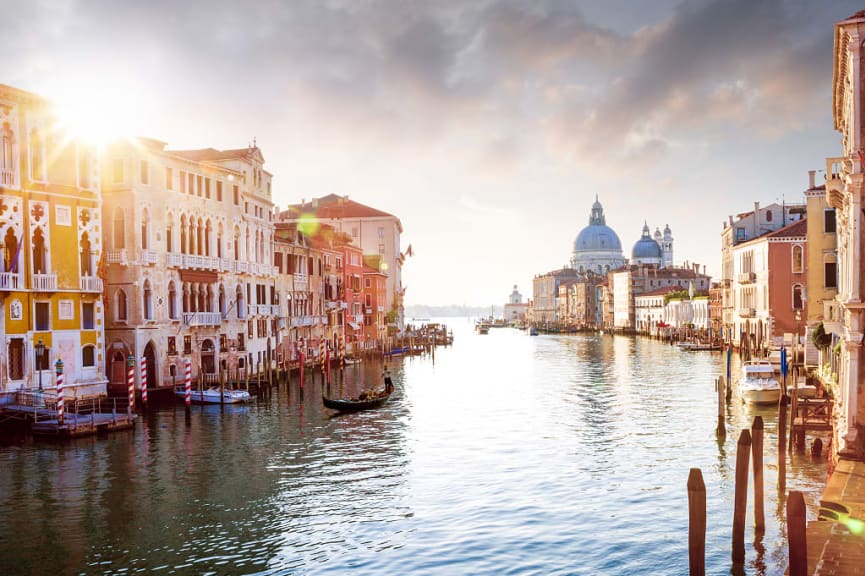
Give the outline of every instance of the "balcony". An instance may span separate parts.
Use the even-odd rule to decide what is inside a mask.
[[[740,284],[746,284],[754,282],[756,279],[756,272],[744,272],[746,273],[741,273],[737,275],[737,282]]]
[[[741,308],[737,311],[740,318],[752,318],[756,316],[756,310],[753,308]]]
[[[248,263],[245,261],[238,260],[237,262],[236,260],[236,272],[239,273],[247,273],[249,269]]]
[[[222,315],[218,312],[196,312],[192,313],[183,313],[183,323],[188,326],[219,326],[222,321]]]
[[[235,263],[232,259],[222,258],[220,261],[220,267],[223,272],[235,272]]]
[[[155,250],[147,249],[143,249],[140,253],[140,261],[141,265],[156,265],[158,258],[158,254]]]
[[[39,292],[57,291],[57,274],[32,274],[32,289]]]
[[[280,306],[278,305],[271,305],[270,308],[270,315],[279,317],[280,313]]]
[[[0,274],[0,290],[4,291],[15,290],[19,290],[22,286],[20,274],[16,272],[4,272]]]
[[[122,249],[118,250],[107,250],[107,260],[109,264],[113,264],[128,265],[128,254],[126,249]]]
[[[92,292],[101,293],[103,290],[103,286],[102,279],[98,277],[90,276],[80,276],[80,290],[83,292]]]
[[[12,188],[16,186],[15,173],[13,170],[4,169],[0,171],[0,185]]]
[[[295,291],[304,291],[308,290],[309,283],[309,279],[307,275],[295,274],[293,276],[294,283],[294,287]]]
[[[220,268],[219,258],[201,255],[195,255],[185,254],[183,257],[183,268],[190,268],[210,270],[216,270]]]
[[[178,253],[167,253],[167,266],[171,267],[182,268],[183,266],[183,255]]]

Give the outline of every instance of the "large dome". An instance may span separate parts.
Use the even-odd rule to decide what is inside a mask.
[[[616,233],[609,227],[603,224],[590,224],[579,233],[574,243],[574,252],[593,251],[621,251],[621,243]]]
[[[625,263],[619,236],[606,224],[602,204],[596,199],[592,207],[589,225],[581,230],[574,242],[571,263],[572,267],[580,272],[587,271],[601,273],[618,268]]]

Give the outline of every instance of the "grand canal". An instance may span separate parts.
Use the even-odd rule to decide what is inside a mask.
[[[755,544],[749,509],[746,574],[783,575],[787,554],[777,489],[775,409],[748,412],[735,395],[728,408],[726,441],[716,439],[716,400],[712,379],[724,369],[722,354],[684,353],[660,342],[621,336],[529,336],[513,329],[495,329],[480,337],[465,319],[447,319],[456,336],[456,344],[429,357],[408,358],[391,364],[397,391],[389,404],[376,411],[334,417],[320,405],[321,378],[307,378],[303,400],[295,384],[244,407],[194,407],[188,423],[180,406],[151,410],[133,431],[57,444],[13,437],[0,446],[0,574],[496,574],[688,574],[686,481],[690,467],[702,468],[708,494],[707,574],[729,573],[735,455],[738,433],[759,413],[766,423],[766,535]],[[825,462],[793,454],[787,486],[805,492],[811,519],[825,480]],[[379,382],[381,366],[350,367],[333,385],[347,392]]]

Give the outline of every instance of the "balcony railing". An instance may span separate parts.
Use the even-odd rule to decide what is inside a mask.
[[[57,274],[32,274],[33,289],[40,292],[53,291],[57,290]]]
[[[240,260],[236,261],[236,269],[237,273],[248,273],[249,269],[248,262]]]
[[[308,289],[309,281],[307,275],[295,274],[293,275],[294,285],[294,289],[297,291],[304,291]]]
[[[107,260],[109,264],[115,264],[128,265],[128,254],[126,249],[121,249],[117,250],[107,250]]]
[[[80,290],[83,292],[94,292],[101,293],[103,290],[103,286],[102,279],[98,277],[92,276],[80,276]]]
[[[741,308],[737,311],[740,318],[752,318],[756,316],[756,310],[753,308]]]
[[[233,260],[226,258],[222,258],[220,261],[220,267],[222,271],[227,272],[235,272],[235,263]]]
[[[183,268],[183,254],[170,252],[167,255],[167,266],[172,267]]]
[[[271,305],[270,308],[270,315],[275,316],[279,316],[280,314],[280,306],[278,305]]]
[[[737,282],[740,284],[745,284],[754,282],[756,279],[756,272],[744,272],[746,273],[741,273],[737,275]]]
[[[17,290],[21,288],[21,278],[19,273],[15,272],[4,272],[0,274],[0,290]]]
[[[219,326],[222,321],[222,315],[218,312],[196,312],[192,313],[183,313],[183,323],[189,326]]]
[[[141,265],[155,265],[157,262],[158,254],[155,250],[145,249],[141,251],[140,257]]]

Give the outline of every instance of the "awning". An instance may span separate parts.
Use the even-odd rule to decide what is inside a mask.
[[[348,321],[350,322],[347,322],[350,327],[356,331],[360,330],[360,325],[356,323],[352,322]]]

